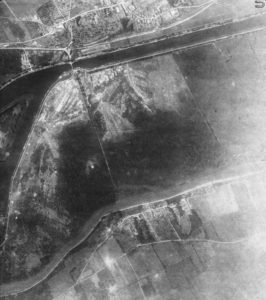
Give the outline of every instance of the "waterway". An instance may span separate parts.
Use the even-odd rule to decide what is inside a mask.
[[[233,35],[238,35],[255,31],[264,30],[266,27],[266,19],[264,15],[259,15],[233,23],[223,24],[188,33],[181,36],[177,36],[163,39],[159,41],[158,40],[148,44],[135,46],[125,49],[118,49],[111,53],[102,53],[97,56],[80,60],[73,63],[74,68],[84,68],[92,70],[103,69],[110,65],[119,64],[138,59],[141,59],[177,50],[181,51],[185,49],[196,47],[202,45],[215,43],[216,41],[229,38]],[[72,71],[70,65],[66,64],[35,72],[14,81],[0,92],[0,111],[6,106],[10,105],[20,97],[29,93],[32,97],[23,126],[18,129],[17,136],[8,160],[0,164],[0,208],[1,212],[7,211],[10,180],[18,162],[23,147],[37,111],[45,94],[51,86],[64,72]],[[0,236],[0,242],[4,238]]]
[[[0,201],[1,209],[6,210],[8,203],[8,192],[11,177],[15,169],[21,153],[24,144],[36,114],[45,95],[49,89],[63,73],[71,70],[70,65],[62,65],[31,74],[15,81],[0,92],[0,110],[7,105],[9,105],[25,94],[31,94],[33,99],[30,104],[25,122],[18,132],[16,141],[8,160],[0,165]],[[229,38],[234,34],[239,34],[254,30],[261,30],[261,26],[266,26],[266,18],[264,22],[255,23],[259,25],[253,25],[249,22],[239,24],[224,26],[222,31],[221,28],[209,29],[205,32],[193,33],[180,37],[174,39],[146,45],[139,46],[124,50],[120,50],[113,53],[100,55],[96,58],[85,59],[74,63],[74,67],[86,68],[92,70],[102,68],[102,69],[109,65],[116,64],[145,57],[153,56],[158,54],[186,48],[195,47],[200,45],[209,44],[221,39]],[[49,266],[48,274],[55,265],[54,260],[57,264],[73,245],[63,254],[59,252],[53,261],[53,267]],[[18,290],[26,289],[34,284],[22,283],[23,287]],[[6,288],[6,294],[12,292],[14,287]],[[91,227],[96,221],[91,218],[91,223]],[[32,278],[32,282],[39,281],[35,278]],[[79,236],[77,244],[82,240]],[[119,158],[115,158],[116,162]],[[39,280],[42,280],[41,275]]]
[[[20,98],[25,95],[29,95],[32,100],[30,102],[25,116],[17,129],[14,143],[9,151],[9,155],[8,159],[0,163],[0,212],[2,213],[7,212],[9,191],[10,181],[16,167],[21,154],[22,149],[34,120],[35,116],[46,93],[51,86],[59,77],[62,73],[70,70],[70,65],[63,65],[37,72],[21,78],[13,82],[0,92],[0,110],[4,109],[4,107],[10,106]],[[0,243],[4,240],[3,232],[0,236]]]

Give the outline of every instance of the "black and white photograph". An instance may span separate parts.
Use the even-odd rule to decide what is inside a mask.
[[[266,300],[266,0],[0,0],[0,300]]]

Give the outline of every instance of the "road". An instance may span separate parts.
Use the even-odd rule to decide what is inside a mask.
[[[114,41],[111,46],[112,51],[107,53],[97,53],[97,48],[89,57],[78,59],[74,62],[74,67],[88,68],[93,70],[103,69],[107,67],[132,61],[174,51],[183,51],[192,48],[212,44],[219,41],[266,29],[266,14],[263,14],[251,17],[241,20],[224,24],[217,24],[214,26],[186,33],[182,35],[162,38],[144,44],[125,46],[119,41]]]
[[[136,60],[174,51],[183,51],[187,49],[214,43],[218,41],[266,29],[266,13],[262,13],[262,14],[226,24],[217,24],[214,26],[186,33],[182,35],[161,38],[151,42],[142,44],[133,44],[133,43],[125,45],[123,40],[117,40],[112,43],[110,49],[100,52],[96,49],[86,57],[73,60],[73,67],[88,68],[93,71],[103,69],[107,67],[125,63]],[[21,84],[18,79],[22,77],[25,79],[30,73],[26,73],[6,84],[0,90],[0,108],[12,100],[10,97],[5,99],[5,93],[4,89]],[[35,70],[39,77],[41,71],[51,67],[51,74],[61,67],[62,63],[61,64],[42,68]],[[100,47],[105,43],[100,43],[99,46]],[[35,74],[31,72],[31,78]]]
[[[266,29],[266,18],[264,14],[261,15],[237,21],[237,22],[218,25],[200,30],[169,38],[155,41],[148,44],[133,46],[122,49],[116,43],[117,50],[110,53],[102,54],[96,57],[92,57],[81,60],[74,63],[74,67],[88,68],[92,71],[106,68],[107,66],[111,66],[132,61],[146,57],[150,57],[164,53],[170,52],[175,50],[180,51],[191,48],[211,44],[221,40]],[[70,251],[76,247],[86,239],[104,215],[109,213],[122,207],[116,206],[104,207],[95,213],[88,222],[79,235],[56,254],[53,259],[48,265],[44,267],[42,271],[28,280],[2,285],[0,288],[0,296],[4,296],[19,293],[28,290],[41,282],[48,277]],[[60,74],[60,70],[63,71],[62,65],[48,70],[40,71],[15,81],[0,92],[0,103],[6,105],[17,97],[19,93],[25,92],[30,93],[34,87],[36,93],[37,88],[34,84],[34,82],[51,80],[51,76],[54,78]],[[20,142],[21,149],[16,149],[16,155],[19,157],[23,147],[23,142]],[[35,113],[40,108],[40,98],[35,105],[34,109]],[[127,203],[123,210],[133,203]],[[174,192],[171,197],[176,197]],[[161,201],[164,199],[159,199],[155,201]],[[45,72],[45,76],[42,76],[43,72]],[[44,92],[42,90],[42,96],[42,100]],[[222,180],[229,180],[227,179],[219,179]]]
[[[101,220],[107,217],[111,213],[115,211],[121,210],[121,211],[132,208],[136,207],[142,204],[149,204],[158,202],[162,202],[167,200],[186,195],[197,190],[206,188],[211,187],[217,184],[239,181],[241,179],[245,179],[260,174],[265,173],[265,169],[257,172],[252,172],[244,174],[240,176],[236,176],[221,178],[214,180],[210,182],[206,182],[200,185],[192,187],[187,190],[174,194],[172,196],[154,200],[152,201],[143,200],[139,203],[130,204],[125,207],[120,207],[113,205],[105,207],[93,214],[91,218],[89,219],[79,235],[73,240],[67,244],[57,253],[55,255],[52,261],[47,265],[36,276],[23,281],[13,282],[9,284],[4,284],[0,286],[0,297],[4,297],[6,296],[13,295],[24,292],[35,287],[43,281],[57,268],[67,255],[71,251],[85,241],[88,237],[93,231]]]

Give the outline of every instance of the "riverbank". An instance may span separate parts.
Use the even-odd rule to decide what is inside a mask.
[[[136,205],[136,203],[142,204],[148,201],[154,201],[154,199],[159,199],[155,201],[160,201],[165,197],[170,197],[175,194],[200,185],[199,178],[191,178],[189,182],[183,183],[171,190],[164,190],[163,192],[164,196],[155,190],[148,195],[144,193],[141,197],[135,198],[125,198],[121,199],[114,205],[109,207],[103,208],[94,214],[86,224],[79,236],[56,254],[52,262],[33,278],[27,281],[13,283],[10,285],[5,285],[1,286],[1,292],[4,291],[6,296],[8,293],[15,294],[31,288],[49,276],[69,252],[76,247],[86,239],[106,214],[132,205]],[[134,51],[126,54],[124,58],[119,55],[116,57],[111,53],[108,59],[104,56],[98,59],[98,63],[93,67],[94,62],[93,59],[90,60],[91,64],[81,66],[90,69],[91,72],[102,68],[106,68],[107,65],[118,64],[124,63],[130,60],[140,59],[139,52],[135,49],[135,57],[133,57]],[[236,168],[225,175],[226,172],[222,172],[219,170],[218,175],[215,176],[215,172],[211,172],[210,174],[200,177],[203,185],[206,182],[218,180],[226,180],[227,176],[236,176],[236,181],[240,174],[246,174],[244,169],[237,170]],[[212,38],[210,40],[199,43],[182,46],[184,48],[177,48],[180,50],[188,49],[191,47],[195,47],[201,45],[213,43]],[[260,25],[251,31],[240,32],[241,34],[253,32],[255,30],[262,30],[265,28]],[[246,173],[255,172],[252,168],[260,170],[260,167],[251,164],[250,168],[253,170]],[[147,55],[147,57],[155,55],[154,49]],[[231,37],[231,35],[225,34],[222,39]],[[174,51],[169,49],[164,51]],[[76,67],[81,67],[77,63]],[[146,52],[145,48],[147,46],[143,46]],[[11,90],[10,92],[12,96]]]

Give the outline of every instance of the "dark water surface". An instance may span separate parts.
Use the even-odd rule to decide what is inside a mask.
[[[21,152],[37,111],[45,94],[51,86],[63,72],[70,71],[70,66],[67,64],[36,72],[16,80],[0,92],[0,110],[25,94],[30,94],[33,98],[28,109],[26,117],[23,123],[17,132],[17,136],[8,160],[0,163],[0,208],[1,212],[6,211],[8,203],[8,193],[10,184],[10,180],[13,173],[18,162]],[[111,53],[103,54],[95,58],[85,59],[74,63],[74,67],[79,67],[92,69],[104,67],[109,64],[122,63],[125,61],[138,58],[145,56],[151,56],[161,51],[170,51],[174,49],[181,49],[185,47],[194,47],[203,44],[211,43],[219,38],[223,38],[246,31],[265,25],[266,20],[264,16],[256,16],[250,19],[232,23],[217,26],[213,28],[207,28],[203,30],[189,33],[176,37],[171,37],[166,40],[156,41],[147,45],[141,45]],[[155,162],[154,168],[156,169],[157,162]],[[141,142],[141,147],[145,146]],[[154,144],[156,149],[158,145]],[[152,154],[156,155],[156,151]]]
[[[13,82],[0,92],[0,109],[11,104],[19,98],[25,95],[29,95],[32,99],[29,104],[25,117],[17,130],[14,143],[11,149],[9,150],[10,154],[9,158],[5,161],[0,163],[0,206],[1,212],[6,212],[8,204],[8,196],[10,184],[10,181],[16,167],[21,154],[22,149],[24,145],[34,120],[34,118],[39,109],[41,103],[45,95],[49,89],[56,81],[62,73],[70,70],[69,65],[62,65],[27,75]],[[4,237],[0,235],[0,243]]]

